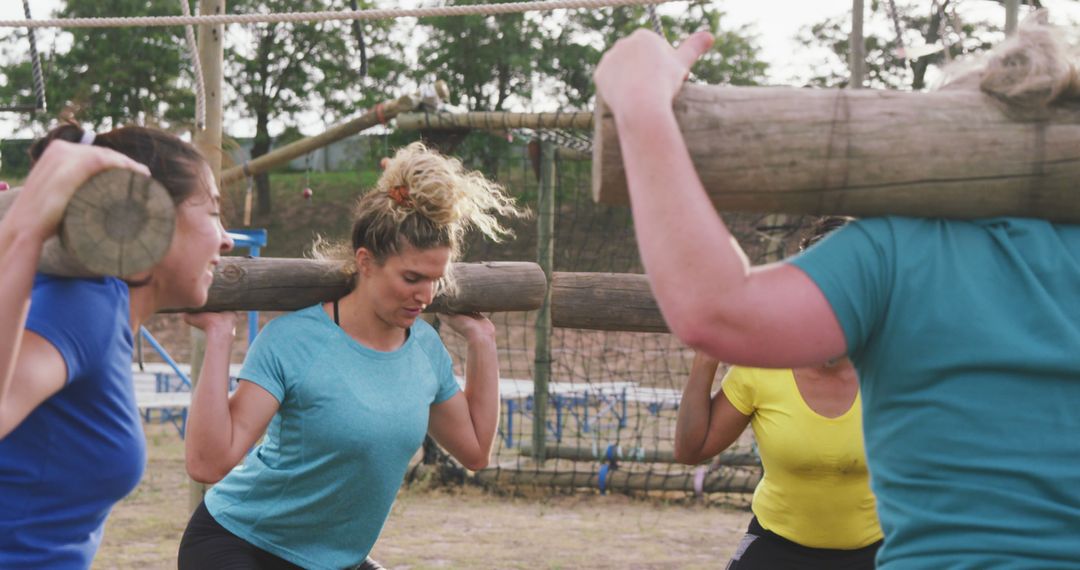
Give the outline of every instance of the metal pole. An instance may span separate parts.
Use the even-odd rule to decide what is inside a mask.
[[[538,204],[538,251],[537,262],[546,274],[548,286],[543,302],[538,312],[535,328],[534,390],[533,430],[532,448],[537,451],[534,458],[539,464],[545,461],[546,437],[546,423],[549,393],[548,388],[551,372],[551,287],[554,259],[555,178],[555,144],[541,140],[541,171]]]
[[[864,0],[853,0],[852,17],[852,26],[850,36],[850,50],[849,63],[851,75],[849,86],[853,89],[859,89],[863,87],[865,82],[865,42],[863,33],[864,19]]]
[[[215,179],[220,179],[222,156],[222,124],[223,104],[222,99],[223,69],[223,39],[224,27],[220,25],[199,25],[198,30],[198,49],[203,72],[205,87],[205,129],[196,129],[193,139],[195,145],[207,159]],[[193,391],[197,384],[205,350],[206,339],[202,331],[192,328],[191,382]],[[226,0],[200,0],[199,5],[201,15],[223,15],[226,10]],[[194,511],[201,502],[207,486],[190,480],[189,485],[189,510]]]

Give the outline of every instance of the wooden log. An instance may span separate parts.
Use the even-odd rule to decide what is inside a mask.
[[[190,311],[241,311],[252,310],[289,311],[340,298],[348,291],[349,279],[336,262],[303,259],[257,258],[225,257],[217,268],[207,305]],[[527,262],[487,262],[483,263],[455,263],[454,270],[458,285],[458,294],[452,298],[439,296],[429,308],[428,312],[449,311],[461,312],[524,311],[535,310],[541,305],[546,289],[546,280],[543,272],[536,264]]]
[[[77,189],[65,210],[58,235],[45,242],[37,268],[42,273],[69,277],[110,276],[127,276],[147,270],[162,258],[170,245],[175,226],[175,207],[166,189],[153,179],[128,170],[114,169],[98,173]],[[0,217],[4,216],[22,189],[0,192]]]
[[[587,461],[600,462],[607,461],[608,447],[604,446],[597,448],[548,444],[545,450],[545,458],[550,459],[563,459],[575,461]],[[673,450],[659,449],[627,448],[616,446],[612,449],[613,459],[619,462],[655,463],[676,464]],[[740,452],[724,452],[714,460],[707,462],[728,466],[760,466],[760,461],[754,453]],[[526,443],[519,448],[520,455],[527,457],[533,457],[533,445]]]
[[[645,332],[669,332],[656,303],[645,275],[634,274],[555,272],[552,285],[552,326],[567,328]]]
[[[535,470],[526,469],[486,468],[475,473],[475,479],[484,484],[519,486],[523,485],[599,489],[599,472]],[[694,472],[667,473],[644,472],[625,470],[613,470],[606,475],[604,489],[612,491],[676,491],[695,492]],[[706,473],[700,489],[704,493],[728,492],[741,493],[752,493],[763,475],[760,468],[744,467],[721,467]]]
[[[415,108],[419,102],[418,98],[408,95],[404,95],[395,100],[384,102],[354,119],[331,127],[322,133],[301,139],[249,161],[246,165],[246,173],[243,165],[227,169],[221,173],[221,183],[226,184],[261,173],[318,149],[377,125],[384,124],[402,112]]]
[[[673,107],[696,170],[713,203],[719,210],[867,216],[894,215],[960,218],[1004,216],[1038,217],[1057,222],[1080,223],[1080,205],[1075,184],[1080,175],[1080,110],[1059,109],[1045,121],[1012,121],[992,98],[977,92],[953,91],[918,93],[888,91],[685,85]],[[598,100],[594,136],[593,186],[595,200],[613,204],[628,203],[626,179],[613,118],[609,110]]]
[[[593,125],[593,112],[536,113],[482,112],[454,113],[439,112],[437,113],[403,113],[397,117],[397,128],[404,130],[457,130],[465,128],[469,129],[503,131],[510,129],[591,129]]]

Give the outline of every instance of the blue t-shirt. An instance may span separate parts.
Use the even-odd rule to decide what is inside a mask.
[[[66,279],[39,275],[35,279],[26,329],[40,335],[58,350],[67,366],[66,386],[31,412],[26,419],[0,442],[0,568],[88,569],[100,542],[105,520],[112,506],[136,487],[145,465],[145,442],[131,379],[132,345],[127,285],[117,279]]]
[[[207,509],[222,526],[256,546],[293,563],[312,569],[338,569],[362,563],[380,534],[410,460],[422,444],[427,428],[431,405],[449,399],[460,390],[452,372],[452,361],[436,331],[423,320],[416,320],[404,345],[391,352],[374,351],[352,340],[318,305],[275,319],[255,338],[239,377],[263,387],[281,403],[262,441],[240,464],[206,494]]]
[[[854,222],[793,261],[821,288],[842,326],[852,360],[859,371],[864,409],[864,432],[873,489],[886,538],[878,557],[879,568],[1004,568],[1031,569],[1076,568],[1080,560],[1080,227],[1030,219],[1002,218],[968,221],[898,218],[880,218]]]

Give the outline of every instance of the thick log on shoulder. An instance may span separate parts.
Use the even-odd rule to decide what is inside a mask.
[[[484,484],[519,486],[523,485],[599,489],[600,485],[599,472],[577,471],[556,471],[496,468],[486,468],[475,473],[475,478]],[[610,491],[676,491],[695,492],[695,472],[671,473],[638,472],[626,470],[612,470],[606,475],[603,488]],[[731,493],[752,493],[763,475],[761,469],[753,467],[724,467],[710,470],[705,476],[700,487],[702,493],[726,492]]]
[[[552,324],[557,327],[602,330],[644,332],[669,332],[658,308],[645,275],[638,274],[555,272],[552,281]]]
[[[305,259],[255,258],[226,257],[218,266],[207,304],[196,311],[233,311],[256,310],[289,311],[340,298],[348,291],[349,279],[338,263]],[[545,273],[534,263],[521,262],[454,263],[458,294],[451,298],[439,296],[427,311],[483,312],[535,310],[541,305],[546,289]]]
[[[78,188],[65,209],[58,235],[45,241],[38,265],[39,272],[66,277],[115,276],[129,276],[149,269],[163,257],[169,248],[175,227],[175,207],[166,189],[158,182],[146,176],[122,169],[113,169],[99,172]],[[5,215],[22,189],[0,192],[0,217]]]
[[[1080,109],[1059,109],[1041,121],[1012,120],[997,101],[977,91],[918,93],[887,91],[686,85],[673,106],[697,173],[718,210],[866,216],[893,215],[963,218],[1003,216],[1037,217],[1059,222],[1080,222],[1080,195],[1075,183],[1080,175]],[[594,199],[606,203],[628,203],[626,177],[613,116],[599,100],[595,119],[593,175]]]
[[[545,446],[545,459],[564,459],[576,461],[596,461],[601,462],[609,460],[607,447],[601,447],[595,448],[549,444]],[[622,462],[655,463],[676,463],[672,450],[627,448],[616,446],[611,452],[615,461]],[[741,452],[724,452],[715,459],[708,462],[719,465],[734,466],[760,466],[760,461],[753,453]],[[531,443],[523,443],[520,448],[521,455],[527,457],[534,457]]]

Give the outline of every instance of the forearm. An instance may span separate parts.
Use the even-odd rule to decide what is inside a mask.
[[[713,359],[703,357],[699,354],[695,358],[679,406],[675,434],[675,457],[680,462],[688,464],[696,464],[706,459],[701,452],[708,437],[712,407],[711,388],[719,363]]]
[[[468,352],[466,364],[466,377],[465,396],[469,410],[469,414],[477,442],[476,459],[486,464],[489,458],[498,426],[500,409],[499,396],[499,369],[496,344],[493,336],[479,336],[468,341]]]
[[[234,334],[230,331],[212,331],[207,333],[206,349],[198,382],[193,392],[185,439],[185,447],[188,469],[199,480],[216,480],[229,471],[242,457],[243,449],[238,456],[234,446],[234,425],[229,402],[229,358]]]
[[[15,227],[10,218],[6,218],[0,224],[0,272],[0,414],[3,413],[5,400],[13,380],[14,369],[22,342],[30,305],[31,292],[42,245],[41,237]]]
[[[705,332],[700,331],[702,321],[724,315],[728,307],[725,292],[734,291],[745,283],[749,274],[749,262],[713,207],[698,177],[669,102],[625,110],[615,115],[631,199],[638,245],[643,262],[659,306],[674,334],[696,348]]]

